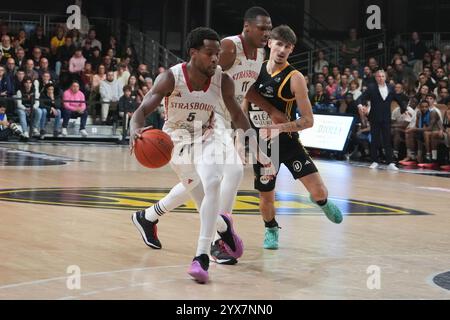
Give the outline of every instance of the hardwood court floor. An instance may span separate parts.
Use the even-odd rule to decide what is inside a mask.
[[[119,201],[120,209],[111,208],[105,197],[91,194],[83,201],[82,190],[122,189],[127,191],[145,189],[149,197],[161,196],[161,188],[170,188],[178,181],[169,167],[156,170],[143,169],[128,153],[126,148],[115,146],[28,144],[9,144],[0,146],[76,159],[64,165],[44,166],[4,166],[0,165],[0,299],[381,299],[450,299],[450,292],[433,284],[433,275],[450,270],[450,178],[370,170],[338,162],[320,161],[316,162],[333,198],[345,208],[346,199],[351,199],[358,208],[348,207],[351,212],[341,225],[333,225],[312,206],[288,199],[280,204],[294,208],[290,213],[278,217],[280,225],[280,250],[274,251],[262,250],[263,226],[260,216],[253,214],[235,214],[236,226],[245,243],[244,255],[236,266],[210,265],[210,284],[198,285],[185,273],[195,252],[199,228],[198,214],[186,212],[172,212],[163,217],[158,225],[163,250],[152,250],[146,246],[129,218],[135,207],[144,206],[145,201],[124,197]],[[282,170],[276,187],[282,198],[288,194],[306,195],[306,190],[297,182],[293,182],[287,170]],[[81,289],[68,290],[67,283],[71,265],[81,269]],[[380,289],[369,290],[367,285],[371,265],[380,270]],[[252,171],[247,169],[241,190],[253,190]],[[254,197],[244,195],[241,200],[242,208],[255,208]],[[93,208],[96,198],[105,208]],[[367,207],[373,208],[365,212],[355,212]],[[422,214],[410,214],[409,208]]]

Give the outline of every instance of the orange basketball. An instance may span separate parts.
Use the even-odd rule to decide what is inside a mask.
[[[140,163],[142,165],[149,168],[159,168],[167,164],[171,159],[172,151],[174,147],[173,143],[169,135],[160,130],[156,129],[150,129],[143,132],[141,139],[136,139],[135,143],[134,152],[136,158]]]

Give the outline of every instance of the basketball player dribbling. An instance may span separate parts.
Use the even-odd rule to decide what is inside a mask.
[[[235,96],[240,104],[243,100],[248,90],[258,77],[265,54],[264,48],[267,43],[272,26],[270,17],[266,10],[260,7],[252,7],[245,12],[243,30],[241,34],[223,39],[221,43],[221,52],[219,63],[223,70],[233,79],[235,87]],[[224,167],[224,173],[221,185],[219,204],[219,213],[223,215],[231,214],[237,192],[243,176],[243,165],[235,155],[234,142],[228,131],[231,127],[230,115],[226,107],[222,105],[216,110],[214,131],[217,137],[221,137],[227,149],[226,154],[236,160],[233,164],[229,164]],[[156,224],[160,217],[183,204],[191,198],[187,188],[180,182],[162,199],[154,205],[138,214],[147,220],[153,223],[152,230],[140,231],[146,244],[152,248],[161,249],[161,244],[157,236]],[[219,233],[215,233],[216,238],[211,248],[211,256],[217,263],[230,264],[237,264],[236,258],[228,254],[225,249]],[[274,120],[286,121],[285,115],[275,109],[271,115]],[[201,187],[190,192],[195,197],[201,198]],[[224,219],[218,218],[218,229],[223,229],[225,225]],[[255,99],[264,99],[256,95]]]
[[[278,142],[279,159],[290,171],[294,179],[300,180],[309,192],[311,200],[320,206],[329,220],[337,224],[341,223],[343,218],[339,208],[328,199],[328,192],[314,163],[300,142],[298,132],[313,126],[313,115],[305,80],[302,74],[286,61],[293,50],[297,39],[293,30],[285,25],[276,27],[272,31],[268,45],[270,49],[270,56],[268,61],[264,62],[259,77],[247,95],[247,99],[253,103],[248,106],[248,115],[253,128],[260,131],[259,137],[265,139],[271,139],[272,146]],[[275,187],[276,179],[269,180],[260,175],[260,165],[254,164],[255,188],[260,192],[260,209],[265,225],[264,249],[278,249],[278,235],[279,227],[275,217]],[[274,107],[285,114],[289,122],[277,124],[271,124],[271,116]],[[270,104],[264,103],[260,104],[261,100],[254,98],[256,92],[265,97]],[[297,120],[296,113],[298,107],[301,117]]]
[[[220,40],[216,32],[208,28],[196,28],[187,36],[187,46],[190,58],[189,62],[176,65],[157,77],[152,90],[144,98],[143,102],[133,115],[131,122],[131,148],[144,129],[145,118],[154,111],[164,98],[167,119],[163,129],[171,138],[174,144],[171,166],[178,176],[183,186],[190,194],[196,203],[200,213],[200,232],[196,253],[188,272],[196,280],[201,283],[208,282],[209,252],[213,234],[217,230],[222,237],[227,254],[239,259],[243,252],[243,242],[234,231],[231,216],[225,214],[221,215],[224,224],[218,227],[220,184],[223,177],[224,162],[217,164],[215,132],[211,133],[216,109],[220,108],[220,103],[224,104],[229,112],[234,126],[245,131],[250,129],[250,124],[235,98],[233,80],[218,67]],[[134,213],[132,218],[148,246],[161,247],[156,235],[156,223],[145,219],[145,211]],[[270,159],[262,153],[256,153],[258,160],[265,164],[270,173],[274,174]]]

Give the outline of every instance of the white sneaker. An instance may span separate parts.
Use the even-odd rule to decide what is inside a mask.
[[[394,163],[390,163],[387,167],[387,170],[398,171],[399,171],[399,170]]]
[[[80,133],[82,137],[87,137],[88,135],[87,131],[85,129],[81,129],[83,130],[80,130]]]
[[[27,139],[29,138],[29,134],[28,131],[23,133],[23,137]]]
[[[375,169],[379,167],[379,164],[377,162],[373,162],[370,166],[369,168],[371,169]]]
[[[67,136],[67,128],[62,128],[61,134],[63,137]]]
[[[32,133],[33,136],[38,137],[40,136],[40,133],[38,129],[37,128],[33,128]]]

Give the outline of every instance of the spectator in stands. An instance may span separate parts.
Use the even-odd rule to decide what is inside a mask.
[[[14,86],[14,80],[15,74],[17,71],[17,69],[15,61],[13,58],[9,58],[7,61],[6,66],[6,74],[10,79],[10,80]]]
[[[39,47],[35,47],[32,51],[31,59],[33,60],[35,70],[39,70],[39,66],[41,58],[43,57],[41,49]]]
[[[109,42],[105,52],[107,52],[110,50],[112,50],[112,57],[116,57],[115,58],[119,57],[120,52],[121,52],[119,47],[117,39],[115,36],[111,35],[109,39]]]
[[[368,61],[368,65],[372,73],[373,73],[377,72],[380,68],[378,62],[374,57],[370,57]]]
[[[41,114],[37,109],[39,109],[39,93],[34,89],[32,78],[25,77],[22,82],[21,88],[17,91],[16,95],[17,99],[17,105],[16,112],[19,117],[20,122],[25,139],[29,137],[28,133],[29,129],[27,118],[34,116],[34,123],[39,122]]]
[[[315,74],[315,79],[313,83],[315,85],[317,83],[321,83],[324,88],[325,88],[326,84],[326,79],[323,73],[317,73],[319,74]]]
[[[114,71],[108,71],[105,80],[100,82],[100,94],[102,102],[101,117],[102,123],[105,124],[107,120],[109,111],[112,110],[117,110],[117,104],[123,92],[122,88],[120,87],[120,83],[114,79]]]
[[[334,105],[329,106],[331,103],[327,93],[325,89],[324,88],[322,83],[318,82],[315,86],[315,94],[311,100],[311,104],[315,113],[320,112],[326,112],[326,113],[335,111],[334,106]],[[330,107],[333,106],[332,108]]]
[[[5,65],[8,58],[15,58],[15,51],[14,47],[11,46],[11,40],[10,36],[6,35],[3,35],[1,39],[1,43],[0,48],[1,55],[0,64]]]
[[[370,122],[372,142],[371,143],[371,158],[372,162],[371,169],[375,169],[379,166],[378,150],[382,145],[385,150],[385,155],[389,170],[398,170],[398,169],[393,162],[393,156],[391,140],[391,105],[392,101],[396,101],[404,109],[403,102],[394,91],[393,87],[386,84],[386,78],[384,70],[378,70],[375,75],[376,85],[370,84],[368,88],[361,96],[358,101],[358,107],[363,111],[368,114],[368,118]],[[366,105],[369,100],[371,104],[370,110],[362,105]]]
[[[120,58],[117,58],[114,54],[114,50],[111,48],[107,50],[106,56],[110,57],[111,61],[111,63],[113,71],[117,71],[117,67],[120,62]]]
[[[0,65],[0,97],[4,98],[11,97],[14,95],[14,83],[12,79],[8,76],[4,67]]]
[[[26,62],[25,69],[25,76],[29,78],[34,82],[34,81],[38,80],[39,76],[37,72],[35,71],[34,67],[34,63],[32,59],[28,59]]]
[[[5,104],[0,100],[0,141],[7,141],[9,137],[13,136],[14,135],[18,136],[22,136],[22,132],[15,123],[13,123],[8,120],[6,112],[7,108]]]
[[[89,97],[90,95],[92,83],[93,82],[94,72],[92,68],[92,64],[88,62],[86,62],[83,70],[81,74],[81,78],[80,89],[85,95],[85,97]]]
[[[52,55],[56,55],[57,53],[58,48],[64,46],[65,42],[65,30],[63,26],[58,26],[56,32],[55,36],[52,37],[50,41],[51,53]]]
[[[134,113],[138,106],[136,99],[131,96],[132,91],[130,86],[128,85],[127,85],[123,87],[123,93],[124,93],[120,99],[118,104],[119,116],[124,119],[125,123],[125,130],[127,130],[129,121]]]
[[[327,79],[330,74],[329,70],[329,66],[323,66],[322,71],[322,73],[325,79]]]
[[[130,76],[130,73],[127,71],[126,66],[126,65],[122,63],[118,65],[118,70],[114,72],[115,79],[117,79],[120,84],[121,88],[128,84],[128,80]]]
[[[41,26],[37,26],[35,34],[32,35],[30,39],[30,50],[32,50],[37,47],[41,49],[42,52],[46,55],[50,53],[50,43],[49,39],[45,36],[43,27]]]
[[[124,60],[128,58],[129,58],[129,67],[131,67],[130,73],[135,70],[136,70],[139,64],[139,62],[136,50],[135,50],[134,46],[128,46],[125,53]]]
[[[164,73],[166,70],[166,68],[162,66],[159,66],[158,69],[157,75]]]
[[[306,86],[308,90],[308,97],[310,101],[312,97],[315,93],[315,89],[313,84],[311,84],[309,76],[305,74],[304,77],[306,84]]]
[[[394,91],[403,102],[403,105],[398,105],[392,112],[391,118],[392,122],[391,127],[391,132],[393,139],[393,149],[394,159],[399,160],[399,152],[401,143],[405,141],[405,130],[409,125],[413,118],[415,112],[411,105],[408,96],[404,93],[404,89],[402,83],[396,83],[394,89]],[[417,101],[414,97],[413,100]]]
[[[29,47],[29,41],[26,33],[25,30],[21,29],[20,29],[16,38],[16,51],[19,47],[22,48],[26,51],[28,51]]]
[[[426,66],[426,67],[423,68],[423,73],[426,75],[427,79],[427,85],[429,86],[430,90],[431,91],[432,91],[436,88],[437,84],[437,83],[433,76],[431,67]]]
[[[74,54],[69,61],[69,69],[70,73],[75,74],[79,74],[83,71],[86,60],[84,56],[82,54],[82,50],[80,49],[76,49]]]
[[[77,48],[82,47],[82,37],[79,30],[77,29],[73,29],[68,32],[68,38],[69,36],[72,40],[72,42],[76,49]]]
[[[116,71],[116,66],[114,62],[113,61],[110,56],[106,55],[103,58],[102,62],[105,67],[107,71]]]
[[[359,59],[357,57],[353,57],[351,60],[350,68],[352,71],[352,72],[356,70],[359,74],[363,74],[363,68],[360,64]]]
[[[409,89],[414,87],[416,81],[416,77],[410,68],[403,63],[402,59],[398,58],[394,60],[394,64],[395,68],[394,67],[393,81],[396,83],[400,83],[404,84],[405,87]]]
[[[96,33],[95,29],[90,29],[88,35],[88,37],[82,41],[81,46],[83,46],[84,48],[86,41],[87,41],[91,43],[91,47],[98,47],[100,50],[101,52],[102,48],[102,43],[98,40],[96,38]]]
[[[362,87],[361,91],[365,91],[365,87],[366,89],[371,83],[375,83],[375,81],[371,70],[369,66],[365,66],[364,69],[362,79]]]
[[[353,57],[357,57],[359,58],[361,50],[362,42],[357,37],[357,33],[356,29],[352,28],[349,32],[349,39],[343,42],[343,44],[341,49],[343,61],[343,64],[346,66],[350,64]]]
[[[70,37],[66,37],[64,43],[64,45],[57,48],[56,53],[56,58],[55,71],[58,77],[60,75],[61,71],[68,71],[69,69],[69,62],[70,58],[74,55],[76,49],[73,43],[73,39]]]
[[[327,85],[325,88],[325,90],[329,98],[331,103],[336,103],[337,95],[338,84],[336,82],[335,78],[331,75],[327,77]]]
[[[22,69],[18,69],[15,75],[14,80],[14,89],[16,93],[22,86],[22,83],[25,77],[25,71]]]
[[[102,58],[100,54],[100,50],[98,47],[94,47],[92,51],[92,55],[90,56],[88,60],[92,65],[93,70],[97,70],[98,68],[102,63]]]
[[[362,86],[362,79],[360,75],[362,74],[357,70],[352,70],[351,74],[350,81],[352,81],[354,80],[358,82],[358,85],[360,89]]]
[[[141,101],[139,94],[139,87],[137,83],[137,79],[135,75],[131,75],[129,78],[128,83],[131,89],[131,96],[136,99],[136,100],[140,105]]]
[[[76,117],[81,117],[80,129],[80,133],[82,137],[87,137],[86,125],[88,114],[85,102],[85,98],[84,94],[80,90],[79,84],[77,81],[73,81],[69,89],[64,92],[63,98],[64,104],[63,102],[62,118],[63,116],[62,132],[62,136],[67,136],[67,129],[70,118]]]
[[[438,82],[441,80],[448,80],[448,78],[443,67],[438,67],[440,68],[437,68],[434,79]]]
[[[440,89],[438,93],[439,95],[437,99],[437,104],[447,104],[447,101],[449,101],[449,91],[448,86],[440,88]]]
[[[145,64],[140,64],[137,69],[135,74],[137,78],[139,87],[142,87],[144,84],[145,86],[145,78],[150,77],[150,74],[147,68],[147,65]]]
[[[18,48],[20,49],[16,50],[16,54],[15,63],[18,69],[23,68],[25,67],[26,61],[27,60],[25,56],[25,52],[23,48]]]
[[[412,67],[418,60],[423,60],[424,56],[427,51],[427,49],[425,45],[421,40],[419,35],[418,32],[413,32],[411,36],[411,40],[409,56],[409,63]]]
[[[325,58],[324,52],[321,50],[320,49],[317,53],[317,57],[315,62],[314,63],[314,73],[318,73],[322,72],[322,68],[325,66],[329,66],[329,63]]]
[[[419,92],[415,96],[418,101],[424,100],[426,97],[430,92],[428,85],[425,84],[420,86],[420,89],[416,90]]]
[[[151,77],[147,77],[146,79],[145,77],[145,84],[149,90],[151,90],[153,86],[153,79]]]
[[[49,62],[47,58],[43,57],[44,58],[41,58],[39,65],[40,67],[38,71],[39,78],[42,78],[42,75],[45,73],[49,73],[52,81],[56,83],[56,82],[58,78],[56,74],[53,70],[51,70],[49,66]]]
[[[347,92],[353,95],[353,100],[355,100],[355,101],[360,97],[362,93],[360,89],[359,89],[360,87],[359,82],[356,80],[352,80],[350,83],[350,90]]]
[[[341,70],[340,69],[338,66],[333,66],[332,69],[332,75],[335,80],[336,83],[339,83],[340,81]]]
[[[39,80],[39,85],[38,90],[41,96],[45,91],[45,87],[50,84],[54,84],[54,82],[52,81],[50,73],[47,71],[43,73]]]
[[[57,138],[60,133],[61,127],[61,115],[62,117],[61,110],[61,97],[59,94],[59,89],[55,87],[51,82],[44,87],[44,91],[40,99],[40,107],[46,109],[46,113],[55,119],[54,124],[53,136]],[[45,131],[41,132],[41,136],[45,135]]]

